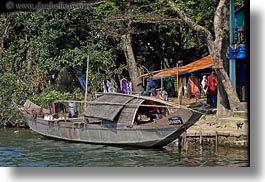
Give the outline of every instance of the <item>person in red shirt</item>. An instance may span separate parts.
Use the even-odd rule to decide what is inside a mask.
[[[159,91],[158,93],[154,87],[153,89],[152,87],[150,96],[153,97],[163,100],[163,98],[159,93]],[[154,107],[153,110],[154,113],[159,113],[159,109],[156,107]],[[149,103],[149,105],[154,105],[155,104],[154,101],[150,100]]]
[[[214,70],[213,72],[212,70],[211,75],[208,76],[207,81],[204,87],[207,91],[206,90],[207,99],[207,103],[211,105],[211,106],[216,108],[217,106],[217,94],[218,84],[218,80],[216,76],[215,75]]]

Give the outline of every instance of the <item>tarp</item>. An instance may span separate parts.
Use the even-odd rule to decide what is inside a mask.
[[[178,69],[178,75],[181,75],[189,73],[200,70],[208,68],[212,68],[212,60],[210,55],[207,56],[191,63],[180,67]],[[177,74],[177,69],[176,67],[171,69],[163,71],[162,71],[154,75],[153,76],[153,80],[164,78],[171,76],[176,76]]]

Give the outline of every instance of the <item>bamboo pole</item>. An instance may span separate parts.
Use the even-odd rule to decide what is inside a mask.
[[[73,100],[56,100],[53,102],[61,102],[68,103],[72,102],[77,103],[87,103],[91,101],[84,101],[86,100],[81,101]]]
[[[87,63],[86,76],[86,86],[85,93],[85,97],[84,101],[85,99],[84,110],[85,110],[87,106],[86,104],[87,102],[86,103],[87,99],[87,95],[88,83],[88,74],[89,60],[89,54],[87,58]]]
[[[163,89],[163,75],[161,78],[161,92]]]
[[[179,75],[178,70],[178,63],[176,64],[177,72],[176,78],[177,80],[177,86],[176,90],[178,91],[177,95],[178,97],[178,104],[180,104],[179,100],[179,79],[178,81],[179,78],[178,73]]]
[[[217,152],[218,142],[218,132],[216,130],[215,137],[215,148]]]
[[[167,108],[176,108],[175,106],[171,106],[159,105],[153,105],[145,104],[139,105],[135,104],[119,103],[103,102],[87,101],[79,101],[63,100],[57,100],[55,101],[68,103],[70,102],[83,103],[87,103],[93,105],[116,105],[121,106],[136,107],[141,107],[139,106],[146,107],[152,107]]]
[[[186,129],[183,133],[183,146],[186,151],[187,149],[187,133]]]
[[[166,101],[156,98],[148,96],[135,95],[131,94],[129,95],[125,95],[128,97],[132,97],[141,99],[150,100],[163,104],[173,107],[177,108],[181,108],[190,110],[194,112],[201,113],[203,115],[207,114],[200,111],[190,108],[186,107],[188,106],[180,105]],[[108,93],[98,92],[95,94],[100,95],[119,95],[124,96],[124,94],[120,93]]]
[[[139,76],[140,77],[147,76],[151,74],[157,73],[163,71],[169,70],[173,68],[168,68],[170,69],[166,68],[168,69],[164,69],[153,71],[150,72]]]
[[[180,86],[178,90],[178,105],[182,104],[182,83],[181,81]]]
[[[92,102],[89,104],[96,105],[116,105],[121,106],[134,107],[138,108],[139,107],[151,107],[166,108],[171,108],[169,107],[173,108],[177,108],[175,107],[170,106],[158,105],[154,105],[144,104],[140,105],[134,104],[115,103],[99,102]]]
[[[202,140],[203,142],[202,136],[202,132],[200,130],[200,135],[199,144],[202,145]]]

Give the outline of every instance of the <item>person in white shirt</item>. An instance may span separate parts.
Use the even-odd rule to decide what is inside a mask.
[[[205,96],[206,96],[207,88],[205,89],[204,90],[205,86],[205,85],[207,81],[207,77],[208,76],[204,75],[202,81],[201,81],[202,95]]]

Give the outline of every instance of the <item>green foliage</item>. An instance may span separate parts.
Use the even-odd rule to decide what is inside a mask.
[[[235,0],[235,8],[238,8],[245,4],[245,0]]]
[[[11,104],[13,100],[21,105],[27,99],[31,99],[39,104],[44,105],[55,99],[83,99],[84,94],[77,82],[71,92],[60,92],[60,87],[59,82],[61,78],[58,75],[66,69],[73,77],[73,79],[77,80],[76,72],[77,68],[86,66],[87,57],[89,56],[89,79],[91,91],[95,91],[101,89],[102,80],[107,76],[111,76],[115,74],[119,74],[125,69],[125,65],[117,65],[115,61],[116,57],[113,48],[108,45],[108,40],[102,36],[98,36],[98,30],[94,22],[92,22],[93,16],[90,16],[91,11],[87,9],[69,11],[65,10],[41,10],[22,12],[23,11],[2,15],[0,22],[0,31],[2,35],[3,46],[0,53],[0,84],[1,95],[0,105],[5,106],[0,112],[0,120],[5,120],[15,113],[14,109]],[[55,76],[56,85],[50,84],[52,73],[56,73]]]
[[[49,90],[51,91],[45,91],[43,92],[39,95],[33,95],[31,98],[31,100],[37,103],[41,103],[40,104],[44,105],[48,103],[50,103],[55,100],[66,100],[71,99],[72,96],[71,93],[68,92],[62,93],[58,91],[54,90]]]
[[[187,15],[189,17],[194,20],[195,20],[196,23],[206,27],[209,29],[212,29],[213,25],[213,19],[215,11],[219,1],[207,0],[199,1],[201,0],[189,0],[185,1],[181,0],[175,0],[176,4],[177,7],[184,11]]]
[[[0,113],[0,123],[14,117],[16,114],[12,105],[12,101],[16,101],[15,102],[20,104],[24,102],[32,92],[31,88],[22,81],[18,79],[16,74],[10,73],[5,73],[0,76],[0,91],[1,89],[0,96],[0,102],[1,106]]]
[[[1,14],[0,23],[0,99],[0,105],[4,106],[0,112],[0,119],[2,120],[7,118],[14,113],[11,102],[13,100],[21,104],[28,98],[39,103],[44,105],[55,99],[73,99],[82,100],[84,94],[77,82],[77,69],[81,67],[86,67],[88,57],[89,59],[88,75],[89,89],[92,93],[101,89],[103,79],[113,77],[121,74],[127,67],[124,60],[120,62],[122,56],[116,53],[123,49],[120,40],[121,35],[130,32],[133,36],[133,47],[136,54],[137,48],[143,47],[149,50],[150,55],[135,55],[138,66],[146,62],[150,63],[154,62],[156,69],[160,69],[161,64],[164,60],[168,60],[169,66],[174,66],[178,58],[182,55],[182,51],[195,45],[200,48],[204,44],[197,35],[181,22],[175,21],[176,15],[167,5],[167,2],[142,0],[135,0],[131,1],[123,0],[107,0],[103,3],[83,9],[69,10],[46,10],[42,9],[29,11],[20,11],[7,14]],[[213,26],[213,16],[218,1],[208,0],[201,1],[195,0],[190,0],[186,1],[176,0],[177,6],[186,12],[190,18],[196,20],[196,23],[206,27],[211,31]],[[61,78],[58,75],[65,70],[73,77],[74,82],[72,91],[61,92],[59,82]],[[54,84],[51,78],[52,73],[55,75]],[[243,2],[240,0],[236,0],[237,4]],[[129,19],[132,23],[128,26]],[[167,22],[168,19],[172,21]]]

